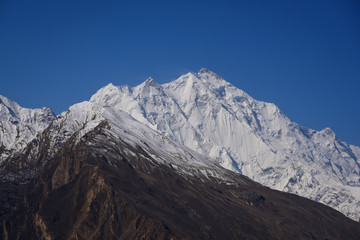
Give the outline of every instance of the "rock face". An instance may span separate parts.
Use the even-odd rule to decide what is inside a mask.
[[[204,157],[169,139],[135,120],[127,114],[95,103],[86,102],[70,107],[68,111],[59,116],[20,153],[5,161],[1,166],[0,207],[1,237],[6,240],[11,239],[357,239],[360,234],[360,225],[331,208],[321,204],[298,196],[269,189],[240,174],[225,169],[218,165],[211,159]],[[15,164],[19,162],[28,164]]]
[[[111,84],[101,89],[89,101],[114,109],[116,111],[125,111],[140,122],[161,133],[172,140],[200,153],[215,159],[224,167],[235,172],[241,173],[260,183],[277,190],[293,193],[321,202],[338,210],[356,221],[360,218],[360,148],[346,143],[339,140],[331,129],[327,128],[321,131],[317,131],[300,126],[289,119],[274,104],[258,101],[226,81],[216,74],[206,69],[202,69],[197,73],[189,73],[170,83],[159,85],[151,78],[136,87],[121,86],[117,87]]]

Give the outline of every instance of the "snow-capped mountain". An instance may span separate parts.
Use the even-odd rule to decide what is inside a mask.
[[[214,159],[201,155],[186,147],[169,139],[164,132],[158,132],[139,122],[128,114],[109,105],[86,101],[72,106],[65,112],[59,115],[24,148],[6,159],[0,165],[0,234],[5,240],[16,239],[218,239],[356,239],[360,232],[360,225],[331,208],[310,200],[295,195],[272,190],[257,183],[244,176],[221,167]]]
[[[85,101],[72,106],[66,111],[57,116],[48,126],[45,130],[39,128],[37,137],[28,138],[28,145],[14,153],[9,157],[9,161],[5,161],[0,167],[1,177],[6,180],[25,182],[37,176],[44,166],[48,164],[49,159],[53,158],[64,146],[67,141],[74,141],[74,144],[80,143],[83,137],[98,128],[104,128],[106,132],[111,138],[115,138],[128,145],[142,149],[147,156],[151,157],[155,164],[165,164],[185,175],[194,175],[217,178],[220,181],[225,182],[229,181],[226,172],[213,159],[200,154],[178,143],[174,142],[161,134],[136,120],[128,114],[120,110],[116,110],[96,103]],[[126,150],[128,155],[130,150]],[[129,154],[137,155],[133,152]]]
[[[185,174],[195,175],[202,174],[214,176],[223,181],[227,179],[223,169],[218,166],[213,159],[197,153],[178,143],[172,141],[161,134],[136,120],[127,113],[104,106],[96,103],[86,101],[72,106],[65,112],[59,115],[52,123],[45,134],[47,134],[50,140],[50,148],[53,151],[49,153],[49,158],[53,155],[71,138],[77,143],[82,140],[82,137],[100,126],[105,129],[104,131],[113,138],[134,147],[140,148],[157,163],[168,165]]]
[[[179,153],[173,149],[180,149],[184,146],[202,155],[210,157],[225,168],[241,173],[260,183],[275,189],[297,194],[321,202],[338,210],[354,220],[358,220],[360,216],[360,148],[340,141],[331,129],[327,128],[320,132],[299,126],[284,115],[274,104],[258,101],[207,69],[202,69],[197,73],[189,73],[170,83],[159,85],[151,77],[137,87],[107,85],[91,97],[90,102],[85,102],[74,105],[56,118],[49,108],[37,109],[26,109],[0,95],[0,124],[1,162],[14,154],[22,175],[30,178],[39,173],[36,166],[43,166],[45,160],[54,156],[63,146],[65,142],[75,137],[79,140],[105,120],[113,125],[116,133],[122,132],[128,143],[133,141],[144,149],[151,147],[158,157],[162,155],[167,159],[176,159],[168,156],[180,156],[177,161],[169,163],[187,173],[205,174],[201,166],[207,169],[206,174],[222,179],[219,168],[213,170],[214,163],[199,155],[192,153],[187,150]],[[141,124],[132,124],[132,120],[124,112],[156,131],[146,134]],[[188,163],[189,159],[202,159],[195,164],[200,170],[193,170]],[[164,151],[164,141],[170,141],[171,151]],[[3,172],[14,167],[5,163],[2,167]],[[16,173],[7,175],[7,179],[17,179]],[[126,136],[130,131],[137,136]],[[46,150],[39,159],[39,152]],[[160,162],[165,163],[161,158],[155,158]],[[126,126],[131,126],[131,130],[126,130]]]
[[[30,141],[35,137],[37,133],[45,129],[55,117],[53,113],[49,108],[45,107],[41,109],[36,109],[24,108],[20,107],[17,103],[5,97],[0,95],[0,162],[8,156],[13,151],[18,151],[25,147],[29,141]]]
[[[169,83],[160,85],[150,78],[143,83],[136,87],[107,85],[92,96],[90,102],[113,109],[115,112],[122,111],[129,113],[132,117],[169,138],[199,153],[215,159],[224,167],[233,171],[241,173],[265,185],[278,190],[294,193],[321,202],[338,210],[351,218],[358,220],[360,216],[360,148],[340,141],[331,129],[327,128],[319,132],[314,130],[302,127],[293,122],[280,111],[276,105],[256,100],[241,90],[232,85],[216,74],[206,69],[202,69],[197,73],[189,73]]]

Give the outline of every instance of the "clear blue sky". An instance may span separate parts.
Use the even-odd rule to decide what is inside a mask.
[[[170,81],[189,71],[197,72],[202,66],[217,73],[258,100],[273,102],[294,121],[304,126],[319,130],[325,127],[331,127],[341,140],[360,146],[360,4],[359,0],[293,1],[289,0],[279,1],[185,1],[75,1],[0,0],[0,94],[9,97],[25,107],[37,107],[50,106],[57,115],[72,104],[86,100],[101,87],[111,82],[117,85],[135,86],[151,75],[159,84]]]

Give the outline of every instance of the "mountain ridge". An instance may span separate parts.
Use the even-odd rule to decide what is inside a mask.
[[[345,143],[336,138],[332,131],[326,128],[319,132],[296,124],[283,114],[275,104],[258,101],[226,81],[218,75],[205,68],[196,73],[188,73],[169,83],[151,86],[145,82],[135,87],[117,87],[116,94],[108,94],[104,88],[91,97],[90,101],[110,105],[115,109],[125,111],[136,119],[154,129],[165,134],[171,139],[200,153],[217,159],[225,168],[242,173],[259,182],[275,189],[295,193],[322,202],[342,211],[354,219],[359,219],[360,203],[360,197],[357,189],[360,185],[360,171],[359,164],[360,148]],[[320,186],[319,182],[329,182],[324,186]]]
[[[169,83],[159,84],[149,77],[144,83],[134,87],[124,86],[116,86],[111,83],[100,89],[87,101],[71,106],[69,110],[47,119],[42,128],[37,130],[17,147],[2,150],[1,160],[7,159],[14,152],[19,151],[49,125],[57,123],[69,127],[61,134],[51,134],[55,138],[50,141],[50,148],[57,150],[63,140],[70,138],[73,130],[78,128],[85,133],[88,129],[85,122],[94,117],[89,115],[87,120],[72,113],[76,112],[89,111],[88,107],[99,109],[105,108],[117,112],[124,112],[169,139],[194,151],[214,159],[224,167],[235,172],[241,173],[262,184],[275,189],[297,194],[323,203],[339,210],[354,220],[358,220],[360,216],[360,166],[359,162],[360,148],[340,141],[332,130],[328,128],[318,131],[303,127],[291,121],[275,104],[258,101],[208,69],[202,69],[197,73],[188,73]],[[77,120],[67,125],[67,119]],[[13,137],[17,131],[12,131]],[[104,114],[99,112],[94,115]]]
[[[24,108],[20,106],[15,102],[1,95],[0,96],[0,150],[0,162],[11,154],[12,151],[16,151],[20,150],[25,147],[28,142],[35,138],[36,134],[41,131],[45,129],[55,117],[55,115],[48,106],[40,109],[36,109]]]
[[[14,239],[145,239],[321,239],[355,239],[360,233],[360,225],[335,210],[321,204],[292,194],[275,191],[251,180],[247,177],[222,168],[212,159],[203,156],[169,139],[163,134],[151,129],[124,112],[93,102],[86,101],[74,105],[51,122],[49,126],[35,137],[20,154],[5,160],[6,165],[0,165],[0,188],[0,221],[4,225],[0,229],[0,234],[5,240]],[[8,174],[17,175],[17,179],[7,178]]]

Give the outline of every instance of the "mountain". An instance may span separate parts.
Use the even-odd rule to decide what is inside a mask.
[[[302,197],[269,189],[240,174],[223,168],[214,159],[201,155],[170,139],[163,133],[151,129],[124,112],[110,106],[91,101],[73,105],[65,112],[59,115],[21,150],[14,152],[0,164],[0,220],[2,224],[0,235],[3,239],[210,239],[357,239],[360,234],[360,224],[329,207]],[[145,83],[152,84],[152,79]]]
[[[338,139],[333,131],[328,128],[317,131],[300,126],[284,115],[276,105],[256,100],[241,90],[232,85],[216,74],[206,69],[202,69],[197,73],[189,73],[170,83],[159,85],[151,77],[137,87],[107,85],[92,96],[90,101],[115,110],[126,112],[139,121],[174,141],[199,153],[215,159],[224,167],[235,172],[241,173],[260,183],[277,190],[293,193],[323,203],[340,211],[356,221],[360,218],[360,148],[346,143]]]
[[[25,147],[29,141],[30,141],[35,137],[37,133],[45,129],[55,117],[54,113],[48,108],[36,109],[22,108],[16,103],[5,97],[0,95],[0,163],[14,151],[18,151]]]

